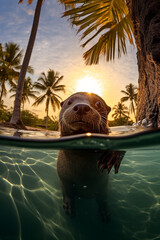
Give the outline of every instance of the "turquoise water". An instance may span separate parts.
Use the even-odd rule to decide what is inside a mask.
[[[160,240],[160,150],[159,146],[160,132],[149,132],[144,134],[130,137],[105,139],[99,137],[77,138],[73,140],[68,139],[62,142],[49,141],[47,149],[45,141],[39,142],[24,141],[13,138],[8,140],[2,136],[0,140],[0,234],[0,240],[57,240],[95,240],[99,239],[120,240]],[[57,155],[57,150],[54,149],[54,145],[60,144],[74,147],[80,143],[82,148],[84,144],[90,148],[96,146],[100,149],[111,147],[116,148],[127,150],[126,154],[122,161],[118,174],[114,174],[113,169],[109,175],[109,182],[107,192],[108,190],[108,204],[110,215],[110,219],[109,223],[103,223],[100,217],[97,204],[95,199],[86,199],[78,198],[76,201],[76,218],[72,219],[64,213],[62,206],[62,194],[56,169]]]

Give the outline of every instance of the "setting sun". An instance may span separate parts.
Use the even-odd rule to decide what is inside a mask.
[[[78,92],[83,91],[81,92],[86,92],[90,93],[92,92],[99,95],[100,96],[102,96],[102,92],[101,83],[99,82],[100,81],[90,76],[85,76],[87,77],[84,77],[80,79],[77,81],[76,90]]]

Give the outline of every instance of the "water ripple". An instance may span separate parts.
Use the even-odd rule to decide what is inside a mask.
[[[0,148],[0,235],[0,239],[5,240],[74,240],[89,240],[106,239],[115,240],[119,239],[126,240],[156,240],[160,239],[160,232],[159,228],[160,216],[160,163],[159,159],[160,151],[148,151],[144,150],[138,151],[128,151],[123,160],[120,169],[119,174],[115,175],[112,171],[110,175],[108,194],[108,201],[111,218],[108,224],[102,223],[99,214],[97,205],[94,199],[77,199],[76,205],[77,211],[77,218],[71,219],[65,215],[62,206],[62,195],[56,170],[57,150],[32,149],[4,146]]]

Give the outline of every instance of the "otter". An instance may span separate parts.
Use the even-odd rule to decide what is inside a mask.
[[[97,201],[102,219],[104,221],[108,221],[107,198],[107,193],[108,173],[113,165],[115,164],[115,172],[118,169],[123,155],[117,151],[91,150],[60,150],[58,155],[57,170],[63,194],[63,207],[66,213],[72,217],[75,216],[75,209],[74,205],[75,197],[83,197],[90,198],[95,197]],[[108,134],[109,130],[108,125],[108,115],[111,109],[101,97],[93,93],[79,92],[72,95],[63,102],[61,104],[62,107],[59,115],[60,131],[61,136],[66,136],[84,133],[88,132],[93,133],[97,133]],[[108,169],[108,171],[103,172],[104,167]]]

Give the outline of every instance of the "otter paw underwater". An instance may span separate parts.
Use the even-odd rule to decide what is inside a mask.
[[[113,165],[115,166],[115,171],[117,174],[119,166],[124,154],[119,151],[100,150],[60,150],[58,155],[57,168],[58,175],[59,177],[63,195],[63,205],[65,212],[72,217],[75,216],[75,197],[95,198],[98,204],[101,217],[103,221],[108,221],[107,196],[107,192],[108,174]],[[61,104],[61,109],[59,119],[61,136],[67,136],[89,132],[93,133],[109,134],[108,121],[108,115],[111,109],[102,98],[93,93],[79,92],[72,95]],[[106,167],[108,171],[103,171]]]

